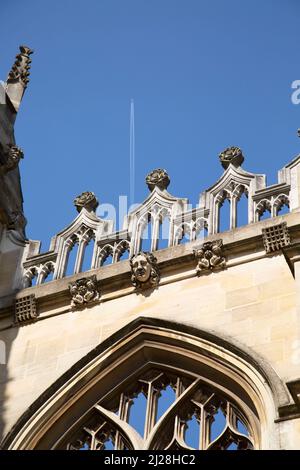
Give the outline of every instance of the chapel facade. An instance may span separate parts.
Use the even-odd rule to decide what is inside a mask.
[[[24,154],[14,137],[14,124],[29,77],[31,49],[22,45],[6,81],[0,84],[0,440],[1,449],[109,449],[127,450],[198,449],[202,450],[300,449],[300,156],[295,157],[278,172],[278,183],[268,186],[265,176],[246,171],[242,149],[231,146],[220,153],[220,178],[200,195],[198,207],[191,209],[186,198],[174,196],[167,191],[171,179],[165,169],[156,169],[146,176],[145,201],[127,214],[122,229],[115,229],[113,222],[97,215],[98,200],[94,193],[88,191],[75,198],[71,223],[52,237],[48,251],[41,251],[39,241],[26,239],[19,166]],[[142,397],[145,411],[141,430],[131,420],[138,397]],[[239,205],[243,199],[247,201],[247,223],[239,227]],[[228,230],[222,230],[221,215],[224,204],[229,204]],[[186,433],[192,420],[198,429],[196,442],[188,440]],[[167,247],[161,245],[162,230],[167,231]],[[145,232],[150,233],[150,240],[145,240]]]

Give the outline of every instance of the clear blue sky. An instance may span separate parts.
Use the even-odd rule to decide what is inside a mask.
[[[129,194],[129,120],[130,98],[135,100],[136,162],[136,200],[141,201],[148,193],[144,180],[145,174],[155,167],[166,168],[171,178],[170,192],[196,203],[200,192],[213,183],[222,173],[217,154],[229,145],[241,146],[246,159],[243,168],[268,175],[268,183],[274,183],[277,171],[300,152],[300,141],[296,132],[300,124],[300,107],[291,103],[291,83],[300,78],[300,2],[296,0],[25,0],[1,0],[0,59],[0,78],[5,80],[20,43],[33,47],[31,80],[18,117],[16,127],[16,141],[26,152],[21,168],[28,237],[43,240],[43,250],[47,250],[51,236],[70,222],[76,214],[72,201],[83,190],[95,191],[101,202],[117,203],[119,194]]]

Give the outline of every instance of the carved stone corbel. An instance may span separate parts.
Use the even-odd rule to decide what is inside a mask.
[[[86,307],[89,304],[98,301],[100,298],[100,294],[97,285],[97,280],[95,275],[91,276],[92,277],[81,278],[77,280],[73,283],[69,284],[69,289],[71,297],[71,306],[73,309]]]
[[[160,276],[159,270],[157,264],[157,260],[152,253],[146,252],[139,252],[130,259],[131,273],[131,281],[133,286],[141,289],[145,288],[154,287],[159,284]]]
[[[223,243],[221,239],[210,242],[206,242],[200,247],[193,250],[194,256],[198,261],[196,269],[197,275],[204,271],[215,270],[222,269],[226,267],[226,261],[223,252]]]

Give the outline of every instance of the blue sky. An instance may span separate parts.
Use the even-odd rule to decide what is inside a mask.
[[[35,50],[32,60],[31,80],[20,110],[16,125],[16,141],[26,152],[21,168],[28,237],[43,240],[43,250],[47,250],[51,236],[70,222],[76,214],[73,202],[74,197],[86,190],[94,191],[102,202],[117,204],[119,194],[129,194],[129,114],[131,97],[135,102],[136,165],[136,200],[141,201],[148,193],[144,180],[145,175],[156,166],[166,168],[171,178],[170,192],[177,196],[188,197],[195,205],[201,191],[210,186],[222,173],[218,153],[229,145],[241,146],[245,156],[244,168],[268,175],[268,183],[275,183],[277,171],[300,152],[300,141],[296,132],[300,125],[300,106],[291,103],[292,81],[300,79],[299,30],[300,2],[296,0],[50,0],[0,0],[0,78],[5,80],[20,44],[26,44]]]

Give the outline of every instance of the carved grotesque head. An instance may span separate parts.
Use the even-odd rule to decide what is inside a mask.
[[[158,284],[159,280],[159,273],[155,258],[152,253],[141,252],[136,255],[132,257],[130,261],[131,269],[132,277],[131,275],[132,284],[136,287],[153,286]]]
[[[151,267],[147,259],[147,258],[146,254],[142,253],[134,257],[132,261],[132,271],[136,278],[139,282],[145,282],[149,279],[151,271]]]

